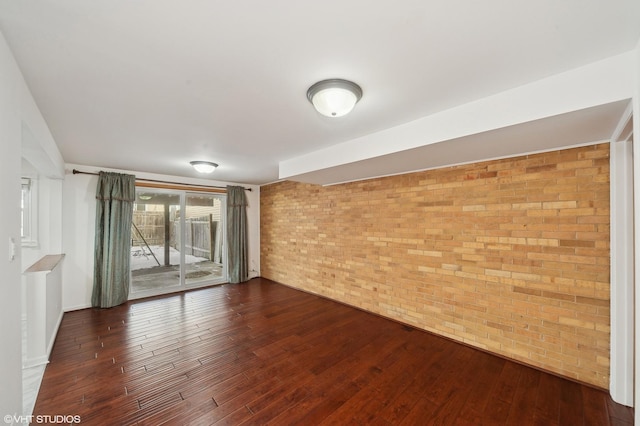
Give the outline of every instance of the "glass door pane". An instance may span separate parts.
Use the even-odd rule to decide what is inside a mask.
[[[225,257],[223,244],[224,240],[224,198],[218,194],[198,193],[187,193],[186,198],[184,229],[183,233],[185,252],[185,286],[196,286],[226,281]]]
[[[181,216],[181,194],[168,191],[157,191],[138,188],[136,195],[136,200],[134,207],[131,246],[131,292],[141,295],[161,294],[169,289],[181,286],[181,276],[182,250],[179,237]]]

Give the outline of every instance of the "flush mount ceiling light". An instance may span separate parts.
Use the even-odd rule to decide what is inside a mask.
[[[362,96],[362,89],[356,84],[350,81],[339,79],[328,79],[316,83],[309,88],[307,92],[307,98],[314,106],[317,111],[321,114],[328,117],[339,117],[345,115],[351,111]]]
[[[190,163],[194,168],[194,169],[200,173],[212,173],[218,166],[218,164],[212,162],[204,161],[191,161]]]

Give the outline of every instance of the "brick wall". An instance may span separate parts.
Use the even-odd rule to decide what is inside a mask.
[[[609,144],[599,145],[454,167],[326,187],[289,181],[261,187],[261,275],[293,287],[315,293],[538,367],[607,389],[609,380],[609,223]]]

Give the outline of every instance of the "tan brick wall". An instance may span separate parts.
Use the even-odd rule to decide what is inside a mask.
[[[610,331],[609,292],[609,144],[584,147],[326,187],[292,182],[278,183],[261,187],[261,276],[315,293],[511,358],[604,388],[608,388]]]

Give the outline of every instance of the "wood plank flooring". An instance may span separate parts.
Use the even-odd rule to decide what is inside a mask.
[[[162,424],[223,425],[257,424],[288,425],[429,425],[632,425],[634,410],[614,403],[606,393],[456,343],[356,309],[258,278],[243,284],[218,286],[163,297],[133,301],[118,307],[104,310],[92,309],[65,313],[42,384],[33,415],[79,415],[82,425],[158,425]]]

